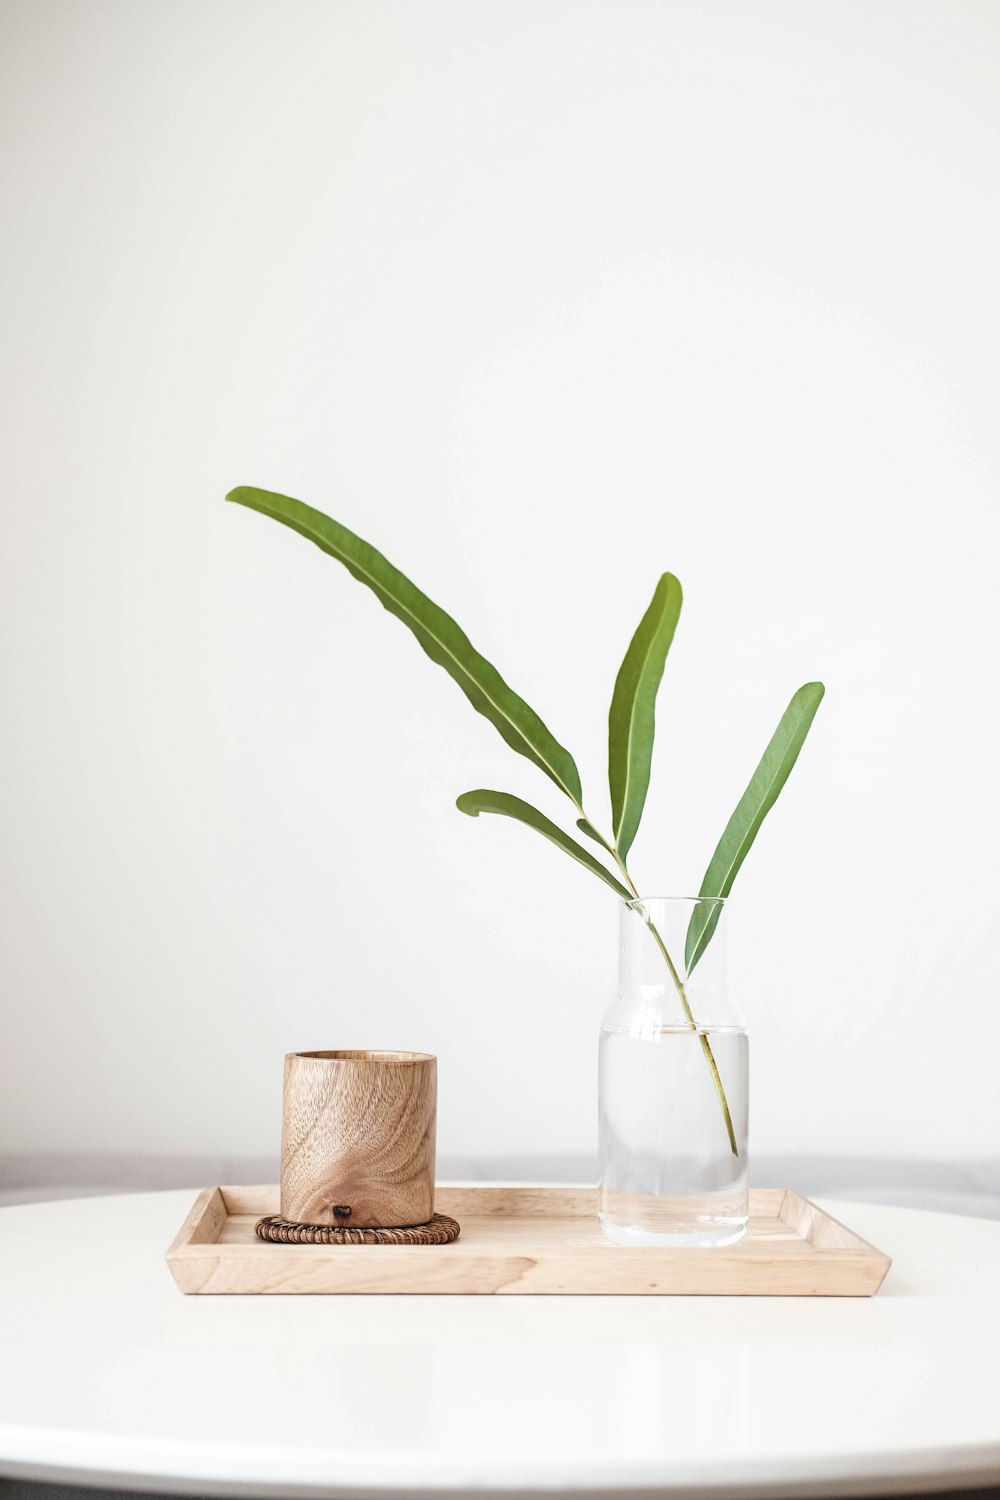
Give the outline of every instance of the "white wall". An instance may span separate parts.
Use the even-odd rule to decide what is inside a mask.
[[[653,787],[634,865],[649,893],[691,890],[792,689],[819,675],[829,690],[798,768],[736,885],[730,934],[733,975],[754,1017],[754,1147],[936,1158],[997,1154],[1000,948],[997,653],[1000,9],[989,3],[403,0],[5,0],[0,41],[3,381],[2,1146],[8,1151],[270,1152],[276,1145],[282,1052],[299,1047],[384,1044],[440,1054],[443,1152],[587,1151],[593,1142],[596,1029],[615,977],[615,899],[524,829],[455,812],[462,789],[495,784],[562,812],[544,777],[516,758],[363,589],[302,539],[221,499],[238,482],[308,498],[372,540],[447,608],[577,755],[590,801],[603,811],[605,715],[617,664],[661,569],[681,576],[687,602],[662,693]]]

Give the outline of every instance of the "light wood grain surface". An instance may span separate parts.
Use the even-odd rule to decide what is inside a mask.
[[[298,1223],[360,1227],[403,1227],[426,1223],[434,1213],[436,1105],[436,1059],[428,1054],[384,1051],[323,1051],[288,1054],[285,1059],[280,1194],[280,1216]]]
[[[751,1221],[745,1237],[733,1245],[705,1250],[621,1247],[608,1241],[599,1229],[595,1188],[473,1186],[437,1189],[438,1210],[459,1220],[463,1232],[455,1243],[441,1246],[334,1246],[266,1244],[254,1236],[255,1220],[276,1210],[276,1188],[213,1188],[201,1194],[167,1255],[171,1269],[182,1291],[204,1293],[394,1293],[869,1296],[878,1289],[890,1264],[889,1258],[806,1199],[783,1189],[751,1191]]]

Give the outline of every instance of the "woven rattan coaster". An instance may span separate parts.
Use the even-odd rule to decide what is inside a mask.
[[[285,1220],[278,1216],[264,1217],[255,1224],[255,1232],[258,1237],[269,1241],[299,1244],[352,1244],[429,1245],[444,1244],[458,1239],[461,1227],[455,1219],[435,1213],[427,1224],[403,1228],[369,1228],[303,1224]]]

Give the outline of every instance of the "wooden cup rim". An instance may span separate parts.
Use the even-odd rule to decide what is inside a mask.
[[[286,1057],[342,1062],[373,1062],[394,1066],[409,1066],[436,1061],[436,1055],[418,1052],[372,1049],[336,1049],[332,1050],[313,1050],[288,1053]]]

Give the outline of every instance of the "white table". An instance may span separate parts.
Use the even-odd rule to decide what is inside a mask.
[[[1000,1483],[1000,1222],[823,1201],[824,1206],[894,1257],[894,1267],[875,1299],[472,1297],[184,1297],[173,1284],[163,1254],[195,1194],[177,1191],[0,1209],[0,1476],[202,1494],[366,1497],[547,1492],[723,1496],[868,1494]]]

